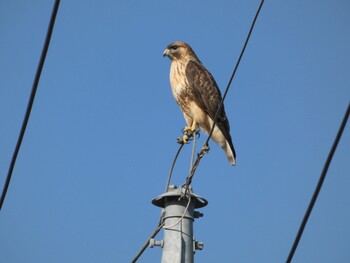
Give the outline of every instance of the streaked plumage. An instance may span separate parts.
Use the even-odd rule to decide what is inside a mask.
[[[214,118],[221,101],[221,93],[213,77],[200,61],[197,56],[189,45],[183,42],[174,42],[168,45],[162,56],[167,56],[171,59],[170,80],[173,96],[180,107],[183,113],[188,126],[185,129],[194,131],[197,125],[202,130],[208,134],[212,128]],[[224,107],[223,105],[220,112],[211,138],[223,149],[230,163],[235,166],[236,160],[236,156],[232,141],[230,134],[230,128],[228,120],[226,116]]]

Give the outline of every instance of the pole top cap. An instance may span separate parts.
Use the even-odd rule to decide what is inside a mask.
[[[178,188],[174,185],[170,185],[167,192],[160,195],[152,200],[152,204],[156,206],[164,208],[165,206],[165,199],[168,198],[179,198],[185,194],[185,188],[182,187]],[[204,207],[208,204],[208,201],[202,197],[196,194],[191,192],[191,198],[194,203],[194,209]]]

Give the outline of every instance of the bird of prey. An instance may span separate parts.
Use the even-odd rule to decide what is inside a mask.
[[[168,56],[172,62],[170,70],[170,82],[173,96],[182,111],[187,124],[184,130],[194,132],[197,126],[206,133],[209,134],[213,125],[215,116],[220,104],[222,97],[216,82],[210,72],[203,65],[193,50],[187,43],[181,42],[173,42],[167,46],[162,56]],[[218,114],[217,121],[211,137],[216,143],[222,147],[231,165],[235,165],[236,161],[236,155],[230,134],[230,129],[228,121],[223,104]],[[188,136],[184,135],[183,139],[186,144]]]

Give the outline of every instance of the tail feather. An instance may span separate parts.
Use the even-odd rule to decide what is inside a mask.
[[[226,138],[220,129],[216,126],[215,127],[211,138],[219,145],[220,145],[223,150],[224,150],[225,154],[231,165],[235,165],[236,163],[236,155],[234,147],[232,143],[232,141],[231,136],[227,133],[225,134],[228,134],[228,138]]]
[[[235,150],[232,144],[232,142],[230,143],[226,139],[226,142],[224,146],[222,147],[228,160],[229,160],[230,164],[234,166],[236,163],[236,155]]]

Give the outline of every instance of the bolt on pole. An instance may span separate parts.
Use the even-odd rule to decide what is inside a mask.
[[[162,263],[193,263],[195,250],[203,250],[203,242],[195,241],[193,233],[193,223],[195,218],[201,217],[204,215],[193,209],[204,207],[208,204],[207,200],[200,196],[191,192],[190,199],[185,195],[185,189],[171,185],[166,193],[163,194],[152,200],[153,204],[164,209],[164,214],[163,218],[164,226],[164,239],[161,241],[150,240],[150,247],[161,246],[163,250],[162,255]]]

